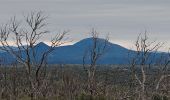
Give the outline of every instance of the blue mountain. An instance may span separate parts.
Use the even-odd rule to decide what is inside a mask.
[[[90,57],[90,51],[94,45],[93,40],[93,38],[86,38],[72,45],[56,47],[48,56],[47,59],[47,63],[50,64],[82,64],[83,62],[83,58],[85,55],[85,64],[89,64],[91,62]],[[99,49],[99,53],[101,49],[105,47],[105,49],[100,58],[98,59],[97,64],[129,64],[129,60],[133,57],[135,56],[136,52],[128,49],[116,44],[114,44],[104,40],[104,39],[97,38],[97,43],[96,45]],[[42,42],[41,42],[34,47],[35,55],[33,55],[32,56],[32,51],[34,51],[30,49],[30,51],[32,59],[35,56],[36,61],[38,62],[42,58],[43,54],[44,53],[50,49],[50,47],[44,43]],[[6,63],[9,63],[16,62],[16,58],[10,54],[6,52],[1,52],[0,55],[1,58],[5,59]],[[156,60],[153,60],[153,59],[161,57],[161,54],[163,53],[151,53],[151,55],[152,55],[150,59],[154,61],[152,62],[156,62]],[[22,56],[25,60],[26,58],[26,53],[23,49],[22,54]],[[166,56],[166,53],[165,54]],[[129,56],[130,55],[132,56]]]
[[[68,46],[64,46],[56,48],[49,56],[49,63],[56,63],[73,64],[82,64],[83,62],[83,57],[84,55],[88,56],[85,58],[87,59],[85,63],[87,64],[91,63],[90,62],[89,54],[86,55],[91,49],[93,42],[92,38],[87,38],[78,42],[73,45]],[[97,63],[100,64],[123,64],[128,63],[126,59],[127,59],[128,54],[129,50],[119,45],[110,43],[111,42],[107,42],[106,45],[105,51],[103,53]],[[97,46],[103,48],[102,46],[104,46],[106,40],[98,38],[97,41]]]

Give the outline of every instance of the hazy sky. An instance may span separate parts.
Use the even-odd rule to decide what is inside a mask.
[[[122,45],[127,47],[131,47],[131,43],[135,40],[138,34],[144,32],[146,29],[150,33],[149,36],[153,39],[164,42],[169,43],[169,48],[170,46],[170,0],[0,0],[0,22],[3,23],[15,15],[16,16],[21,17],[23,13],[27,13],[33,11],[44,11],[49,17],[49,25],[50,29],[54,32],[60,32],[63,30],[70,30],[69,35],[73,41],[77,41],[83,38],[88,37],[91,29],[94,28],[103,36],[109,33],[110,35],[110,40],[113,42],[118,43]],[[48,37],[51,38],[51,36]]]

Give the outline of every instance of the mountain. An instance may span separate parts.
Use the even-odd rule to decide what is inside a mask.
[[[90,63],[90,53],[89,53],[93,46],[93,39],[91,38],[86,38],[72,45],[66,46],[62,46],[54,48],[54,50],[48,55],[47,62],[50,64],[82,64],[83,62],[83,56],[86,55],[85,63],[88,64]],[[105,51],[103,54],[97,62],[97,64],[129,64],[129,58],[133,57],[134,56],[136,52],[128,49],[116,44],[111,43],[107,41],[107,42],[103,39],[98,38],[96,46],[102,48],[105,46],[106,46]],[[50,47],[44,43],[42,42],[41,42],[35,46],[34,49],[36,51],[34,56],[32,55],[31,54],[32,59],[35,55],[36,61],[40,61],[40,59],[43,55],[42,54],[48,50],[49,50]],[[0,55],[0,56],[5,58],[9,62],[7,63],[16,61],[16,59],[11,55],[5,52],[1,52]],[[152,57],[157,58],[161,56],[161,53],[150,53],[154,56]],[[25,60],[26,58],[26,52],[22,51],[22,55]],[[129,53],[132,56],[128,56]],[[29,51],[32,52],[32,50]],[[156,54],[156,57],[154,57],[155,56]],[[155,61],[156,63],[156,60]]]
[[[30,55],[32,59],[32,61],[35,56],[35,59],[34,60],[39,61],[40,61],[40,60],[45,52],[48,50],[49,50],[50,47],[44,43],[42,42],[38,43],[37,45],[35,45],[33,49],[35,50],[29,49],[29,51]],[[16,63],[16,60],[15,56],[10,53],[8,53],[4,51],[0,51],[0,58],[2,58],[2,62],[0,63],[7,64]],[[21,54],[19,55],[23,58],[21,59],[26,59],[27,55],[27,53],[21,46],[21,50],[19,51],[17,47],[11,47],[14,51],[16,55]],[[33,55],[33,50],[34,52],[35,55]],[[26,46],[23,47],[26,48]]]
[[[83,57],[85,54],[85,52],[89,51],[90,47],[92,47],[93,42],[92,38],[87,38],[78,42],[73,45],[68,46],[64,46],[56,48],[49,56],[49,63],[56,63],[73,64],[82,64],[83,62]],[[127,54],[129,50],[119,45],[110,43],[110,42],[105,43],[107,44],[106,52],[103,53],[103,54],[97,63],[100,64],[123,64],[127,63],[127,60],[124,59],[127,59]],[[99,46],[104,46],[105,42],[105,40],[103,39],[98,39],[97,44]],[[87,59],[86,64],[90,63],[90,60]]]

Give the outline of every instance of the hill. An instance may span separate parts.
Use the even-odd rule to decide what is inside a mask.
[[[89,59],[90,54],[88,53],[93,45],[93,41],[92,38],[86,38],[72,45],[56,47],[49,55],[47,60],[48,64],[82,64],[83,62],[83,57],[87,52],[87,59],[85,63],[88,64],[90,63],[90,57]],[[98,61],[97,64],[129,64],[129,59],[135,55],[135,51],[130,50],[119,45],[108,42],[106,42],[106,47],[105,51]],[[50,48],[49,46],[42,42],[41,42],[35,46],[36,56],[36,60],[39,61],[42,56],[42,54]],[[6,63],[10,63],[16,61],[16,59],[11,55],[5,52],[1,52],[0,55],[2,57],[5,59]],[[97,46],[100,47],[105,46],[105,40],[103,39],[98,38],[97,41]],[[156,59],[157,58],[161,56],[161,53],[153,53],[151,54],[156,55]],[[22,53],[24,59],[26,57],[26,53],[24,51]],[[131,53],[131,57],[127,55]]]

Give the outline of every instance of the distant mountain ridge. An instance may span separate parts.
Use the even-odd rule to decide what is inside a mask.
[[[48,64],[82,64],[83,62],[83,56],[84,56],[86,51],[88,51],[90,47],[92,47],[93,42],[92,38],[86,38],[72,45],[56,47],[54,49],[48,56],[47,61]],[[97,64],[129,64],[129,58],[128,54],[130,54],[133,56],[135,53],[135,51],[130,50],[119,45],[108,42],[105,44],[107,44],[106,49],[108,51],[104,52],[104,53],[97,62]],[[41,42],[35,46],[36,56],[37,61],[39,61],[43,53],[49,49],[50,47],[46,44],[42,42]],[[0,55],[0,57],[4,58],[6,62],[4,63],[11,63],[17,60],[11,55],[5,52],[1,52]],[[105,40],[103,39],[98,38],[97,41],[100,47],[102,44],[104,44]],[[90,59],[87,59],[85,63],[88,64],[90,63]],[[23,59],[26,55],[23,50],[22,54],[23,56]],[[157,53],[156,56],[159,57],[160,55],[161,54]]]

